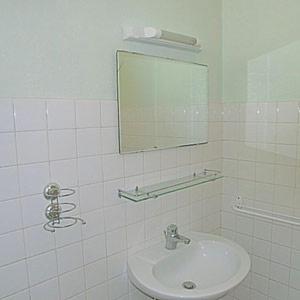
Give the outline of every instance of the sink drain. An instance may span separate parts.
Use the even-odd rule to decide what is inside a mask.
[[[194,282],[190,281],[187,281],[183,282],[182,286],[186,289],[187,289],[191,290],[196,288],[196,284]]]

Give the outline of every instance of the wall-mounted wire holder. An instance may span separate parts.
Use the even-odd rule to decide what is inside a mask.
[[[45,199],[50,201],[50,204],[46,207],[45,212],[46,217],[49,221],[43,225],[43,226],[46,231],[55,232],[56,229],[61,228],[66,228],[75,225],[78,221],[83,224],[87,224],[84,220],[78,217],[66,216],[62,215],[72,211],[76,209],[76,205],[74,203],[64,202],[59,203],[59,198],[67,197],[75,194],[75,190],[68,188],[62,188],[56,183],[50,183],[44,188],[44,192],[43,192]]]

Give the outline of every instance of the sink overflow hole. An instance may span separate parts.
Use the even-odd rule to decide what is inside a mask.
[[[185,281],[187,282],[183,282],[182,286],[186,289],[187,289],[191,290],[196,288],[196,284],[194,282],[190,281]]]

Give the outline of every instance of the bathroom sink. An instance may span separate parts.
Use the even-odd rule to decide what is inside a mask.
[[[250,259],[248,254],[242,247],[231,241],[216,235],[206,234],[198,232],[190,232],[185,235],[191,239],[190,245],[178,244],[177,248],[173,250],[166,250],[164,242],[138,252],[131,256],[128,261],[128,272],[131,282],[140,290],[152,298],[162,300],[195,300],[218,299],[226,294],[244,280],[250,269]]]

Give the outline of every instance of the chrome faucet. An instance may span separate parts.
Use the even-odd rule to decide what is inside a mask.
[[[166,240],[166,249],[171,250],[176,249],[177,245],[177,243],[182,242],[185,244],[189,244],[191,240],[189,238],[182,236],[178,234],[178,229],[176,225],[174,224],[170,224],[167,228],[167,230],[164,230],[164,232]]]

